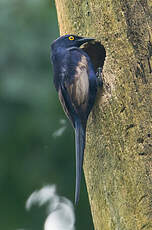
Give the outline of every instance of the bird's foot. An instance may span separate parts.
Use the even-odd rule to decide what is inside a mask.
[[[96,75],[97,79],[97,83],[98,87],[102,87],[103,86],[102,73],[102,68],[100,67],[98,67]]]

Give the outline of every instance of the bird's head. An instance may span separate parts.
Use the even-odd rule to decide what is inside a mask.
[[[75,47],[79,47],[83,44],[87,42],[93,41],[95,39],[91,38],[81,37],[80,36],[72,35],[66,35],[62,36],[58,38],[53,42],[51,46],[54,50],[55,47],[55,49],[60,47],[65,48]]]

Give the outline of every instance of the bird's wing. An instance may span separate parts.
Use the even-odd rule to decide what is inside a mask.
[[[88,64],[87,57],[80,52],[82,51],[71,50],[68,61],[68,65],[66,69],[67,71],[62,73],[60,84],[58,92],[60,100],[65,112],[71,121],[75,129],[75,136],[76,158],[76,181],[75,200],[76,205],[79,199],[80,189],[80,185],[82,169],[84,152],[85,144],[85,133],[87,117],[88,104],[89,92],[89,85],[88,68]]]
[[[89,94],[89,87],[88,68],[88,64],[86,56],[82,54],[79,50],[71,50],[70,53],[68,62],[68,68],[65,74],[62,78],[59,89],[59,97],[62,104],[65,112],[72,122],[73,123],[77,116],[82,122],[85,118],[84,117],[87,110]]]
[[[61,85],[58,90],[58,94],[60,102],[61,103],[65,113],[70,120],[71,120],[73,127],[75,127],[74,120],[74,116],[75,112],[73,108],[71,103],[70,98],[65,87],[62,85]]]

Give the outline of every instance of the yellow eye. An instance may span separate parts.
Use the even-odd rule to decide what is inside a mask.
[[[74,36],[69,36],[69,40],[74,40]]]

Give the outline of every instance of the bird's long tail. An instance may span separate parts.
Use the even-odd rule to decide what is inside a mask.
[[[84,153],[85,143],[85,133],[86,128],[82,126],[81,122],[78,119],[75,123],[75,140],[76,156],[76,180],[75,197],[75,204],[77,204],[79,200],[80,188],[81,177],[83,164]]]

